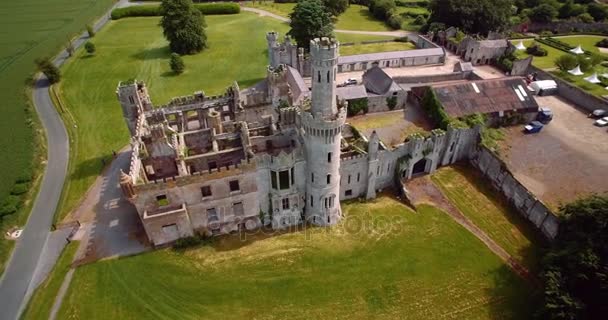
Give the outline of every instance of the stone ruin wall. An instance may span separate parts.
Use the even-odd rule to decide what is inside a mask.
[[[531,192],[515,178],[508,168],[506,164],[493,153],[483,146],[471,157],[470,163],[484,175],[495,189],[501,192],[518,211],[523,216],[528,220],[549,239],[554,239],[558,233],[559,221],[555,214]]]

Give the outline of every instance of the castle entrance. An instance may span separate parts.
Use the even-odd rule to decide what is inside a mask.
[[[424,174],[427,162],[427,160],[425,157],[414,164],[412,171],[412,176],[417,175]]]

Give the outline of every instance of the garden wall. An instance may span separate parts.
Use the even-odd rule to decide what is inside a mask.
[[[529,69],[529,73],[537,73],[537,80],[554,80],[558,85],[558,95],[590,112],[596,109],[608,109],[608,101],[588,93],[581,89],[556,76],[532,66]]]
[[[530,32],[539,33],[543,31],[548,31],[560,33],[581,32],[608,33],[608,23],[588,23],[568,21],[555,22],[545,23],[533,23],[528,25],[524,25],[515,27],[516,31],[523,31]]]
[[[558,218],[531,192],[516,179],[507,167],[508,166],[493,153],[483,146],[470,158],[470,163],[482,173],[491,183],[494,188],[502,193],[518,211],[538,228],[547,238],[552,239],[556,237],[558,230]]]
[[[453,73],[435,74],[428,75],[408,76],[399,76],[393,77],[393,80],[398,83],[409,84],[425,84],[437,82],[451,81],[460,80],[470,79],[472,72],[451,72]]]

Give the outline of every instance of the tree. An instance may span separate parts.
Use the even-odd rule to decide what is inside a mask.
[[[577,58],[571,54],[564,54],[555,59],[554,63],[555,63],[556,67],[563,71],[567,71],[572,69],[576,67],[578,64]]]
[[[585,7],[579,4],[575,4],[572,0],[568,0],[560,7],[558,17],[561,19],[566,19],[572,17],[577,16],[586,12]]]
[[[608,6],[593,2],[595,3],[590,3],[587,7],[587,12],[593,17],[595,21],[602,21],[608,18]]]
[[[349,1],[347,0],[323,0],[324,5],[334,17],[336,17],[340,15],[346,11],[349,5]]]
[[[368,7],[373,16],[380,20],[386,21],[392,16],[396,9],[396,4],[394,0],[371,0]]]
[[[429,22],[434,23],[442,23],[448,26],[453,26],[459,28],[468,33],[480,33],[487,34],[488,31],[505,31],[509,26],[509,19],[511,15],[512,0],[470,0],[466,1],[458,0],[431,0],[429,4],[430,15]]]
[[[551,22],[555,18],[556,18],[558,13],[556,8],[549,4],[543,3],[536,7],[531,10],[529,18],[535,22],[544,23]]]
[[[89,38],[91,38],[95,36],[95,32],[93,27],[90,25],[86,25],[86,28]]]
[[[183,73],[184,69],[185,69],[185,65],[182,58],[179,54],[175,53],[172,53],[171,55],[169,64],[171,69],[174,73],[179,74]]]
[[[42,72],[47,78],[51,84],[57,83],[59,82],[61,78],[61,74],[59,68],[58,68],[53,64],[49,58],[39,58],[41,59],[36,59],[35,62],[37,66],[38,71]]]
[[[162,17],[160,23],[163,29],[163,33],[165,37],[169,42],[169,46],[172,51],[181,54],[193,54],[199,52],[207,47],[207,39],[204,28],[206,26],[203,15],[195,8],[190,0],[163,0],[160,7]]]
[[[588,13],[582,13],[576,17],[577,19],[578,20],[584,23],[592,23],[594,22],[594,18]]]
[[[85,43],[84,47],[87,53],[92,55],[93,54],[96,52],[96,46],[91,42],[89,41]]]
[[[552,245],[543,258],[544,302],[542,310],[542,319],[604,319],[608,311],[608,254],[608,196],[592,196],[574,202],[560,208],[560,218],[559,233]]]
[[[325,8],[320,0],[302,0],[296,4],[293,11],[290,15],[290,24],[291,30],[287,33],[296,41],[299,46],[308,50],[310,46],[310,41],[315,38],[324,37],[331,37],[333,32],[333,25],[331,15]]]

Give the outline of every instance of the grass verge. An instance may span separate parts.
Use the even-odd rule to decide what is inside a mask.
[[[55,266],[45,281],[41,283],[34,293],[21,317],[22,320],[31,319],[48,319],[56,297],[67,273],[70,267],[79,245],[79,241],[71,241],[64,249],[59,258]]]
[[[501,195],[489,186],[482,176],[470,167],[457,165],[455,166],[442,168],[432,175],[432,180],[459,210],[511,255],[532,271],[538,270],[539,264],[540,251],[545,242],[537,230],[523,217],[505,201]]]

